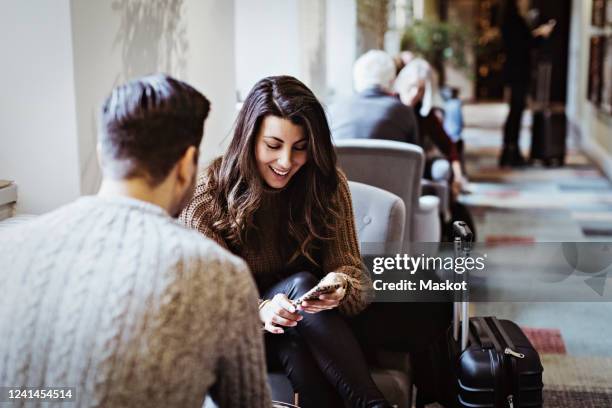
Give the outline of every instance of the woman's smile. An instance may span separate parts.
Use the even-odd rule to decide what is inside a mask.
[[[276,175],[280,177],[285,177],[289,174],[290,170],[283,171],[275,168],[273,166],[269,166],[275,174]]]
[[[294,124],[290,120],[270,115],[264,118],[256,139],[255,152],[256,163],[261,177],[268,186],[275,189],[283,189],[306,162],[308,157],[307,148],[308,141],[301,126]]]

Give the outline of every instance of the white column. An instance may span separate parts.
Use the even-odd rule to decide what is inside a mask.
[[[327,77],[328,91],[330,96],[329,100],[331,101],[343,98],[349,96],[353,93],[352,72],[352,67],[354,62],[357,57],[356,53],[357,37],[357,12],[355,0],[327,0],[327,16],[326,33]]]
[[[265,77],[275,75],[291,75],[305,83],[319,98],[324,99],[327,93],[327,60],[326,43],[330,38],[325,34],[329,26],[326,23],[327,3],[333,3],[337,0],[235,0],[236,23],[235,28],[236,76],[239,98],[244,99],[255,83]]]
[[[241,99],[244,99],[254,84],[264,77],[274,75],[290,75],[301,78],[300,56],[300,42],[298,16],[298,0],[235,0],[235,36],[236,76],[237,86]]]
[[[302,79],[320,99],[325,99],[327,95],[326,65],[326,10],[327,12],[326,0],[299,0],[299,13],[298,17],[299,27],[300,72]]]

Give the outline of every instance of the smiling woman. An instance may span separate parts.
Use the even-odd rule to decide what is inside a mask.
[[[323,108],[312,92],[296,78],[281,76],[264,78],[256,84],[247,97],[238,117],[233,138],[223,157],[216,159],[200,177],[194,198],[180,218],[185,225],[198,230],[245,260],[251,269],[261,295],[259,316],[265,333],[268,367],[284,369],[295,391],[300,394],[300,404],[303,408],[349,406],[389,407],[372,379],[358,343],[345,318],[360,312],[367,306],[372,284],[363,267],[356,236],[351,200],[346,178],[337,168],[329,127]],[[335,289],[298,304],[291,303],[320,283]]]
[[[267,185],[273,188],[283,188],[307,161],[307,142],[302,127],[294,124],[289,120],[273,116],[265,116],[256,140],[255,156],[259,172]]]

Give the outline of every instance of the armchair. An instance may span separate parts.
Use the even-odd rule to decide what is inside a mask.
[[[349,180],[368,184],[390,192],[402,198],[406,207],[405,240],[413,242],[436,242],[440,240],[439,198],[434,196],[421,196],[421,178],[423,174],[424,162],[424,154],[422,148],[416,145],[395,141],[372,139],[343,139],[335,141],[339,166],[345,173]]]
[[[390,247],[395,243],[402,242],[405,222],[405,205],[403,200],[393,194],[378,188],[360,183],[350,181],[349,185],[351,193],[357,232],[360,243],[369,242],[381,243],[386,247]],[[378,350],[375,354],[375,361],[371,361],[371,374],[376,384],[390,402],[399,408],[410,408],[412,399],[412,380],[410,370],[409,358],[407,353],[394,353]],[[290,383],[283,372],[271,372],[268,376],[273,400],[292,403],[294,399],[294,394]]]

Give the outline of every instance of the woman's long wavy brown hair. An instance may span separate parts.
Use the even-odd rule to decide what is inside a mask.
[[[270,115],[289,120],[302,128],[308,140],[306,162],[290,181],[284,192],[288,198],[286,214],[289,238],[297,244],[298,249],[291,257],[290,262],[302,255],[316,265],[314,254],[321,241],[329,239],[332,233],[332,221],[337,215],[337,204],[332,200],[338,187],[338,176],[336,170],[336,157],[331,139],[331,134],[323,107],[312,92],[301,81],[289,76],[274,76],[261,79],[249,93],[238,116],[232,141],[222,158],[208,168],[209,192],[213,199],[212,214],[214,222],[212,228],[234,246],[238,247],[244,245],[249,234],[259,229],[273,227],[255,225],[254,216],[261,204],[264,191],[269,190],[259,173],[255,160],[255,142],[263,119]]]

